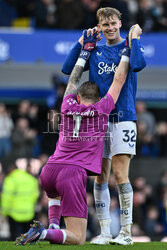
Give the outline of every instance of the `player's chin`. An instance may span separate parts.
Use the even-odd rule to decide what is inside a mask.
[[[110,41],[114,41],[116,38],[116,36],[114,35],[108,35],[107,34],[106,39]]]

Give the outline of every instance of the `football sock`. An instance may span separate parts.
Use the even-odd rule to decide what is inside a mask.
[[[66,239],[66,234],[65,230],[57,229],[46,229],[48,230],[44,230],[41,235],[40,237],[41,241],[42,239],[47,240],[53,243],[58,244],[64,244],[64,243]]]
[[[110,234],[110,222],[111,222],[109,209],[110,207],[110,195],[108,187],[108,182],[103,184],[97,184],[95,181],[94,183],[94,194],[96,211],[98,219],[100,224],[101,230],[101,234]]]
[[[133,199],[133,191],[132,187],[130,183],[122,183],[124,184],[119,184],[118,187],[119,198],[120,206],[120,214],[121,226],[122,226],[121,230],[126,231],[125,233],[131,235],[131,231],[132,217]]]
[[[121,231],[122,231],[126,234],[131,236],[131,226],[132,226],[130,223],[129,225],[123,226],[122,225]]]
[[[52,224],[60,225],[61,209],[60,204],[60,200],[54,199],[50,200],[49,199],[48,206],[48,213],[49,221],[49,225]]]

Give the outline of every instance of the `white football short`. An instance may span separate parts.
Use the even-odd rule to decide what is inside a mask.
[[[124,122],[112,123],[109,122],[108,129],[107,133],[106,131],[106,136],[104,144],[103,154],[103,158],[111,159],[112,157],[113,156],[119,154],[130,154],[131,156],[136,155],[136,142],[137,132],[136,123],[132,121],[122,121]]]

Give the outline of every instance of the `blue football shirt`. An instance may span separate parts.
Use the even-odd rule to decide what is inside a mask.
[[[130,66],[126,81],[122,89],[114,109],[110,115],[109,119],[111,122],[126,121],[136,121],[136,116],[135,105],[137,86],[137,72],[143,69],[146,65],[143,53],[143,48],[140,43],[137,39],[132,39],[132,45],[130,59]],[[121,59],[122,51],[125,46],[125,40],[120,41],[122,42],[112,45],[108,45],[106,44],[97,46],[92,52],[88,62],[85,67],[85,70],[89,70],[89,81],[95,82],[100,88],[100,93],[101,97],[105,96],[109,88],[112,83],[116,69]],[[78,42],[71,51],[66,59],[65,63],[63,65],[62,71],[65,73],[70,74],[74,66],[81,50],[81,46]]]

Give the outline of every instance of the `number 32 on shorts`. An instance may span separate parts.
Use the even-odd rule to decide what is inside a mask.
[[[124,134],[123,139],[124,142],[133,143],[137,142],[136,141],[136,134],[135,130],[122,130],[123,134]]]

